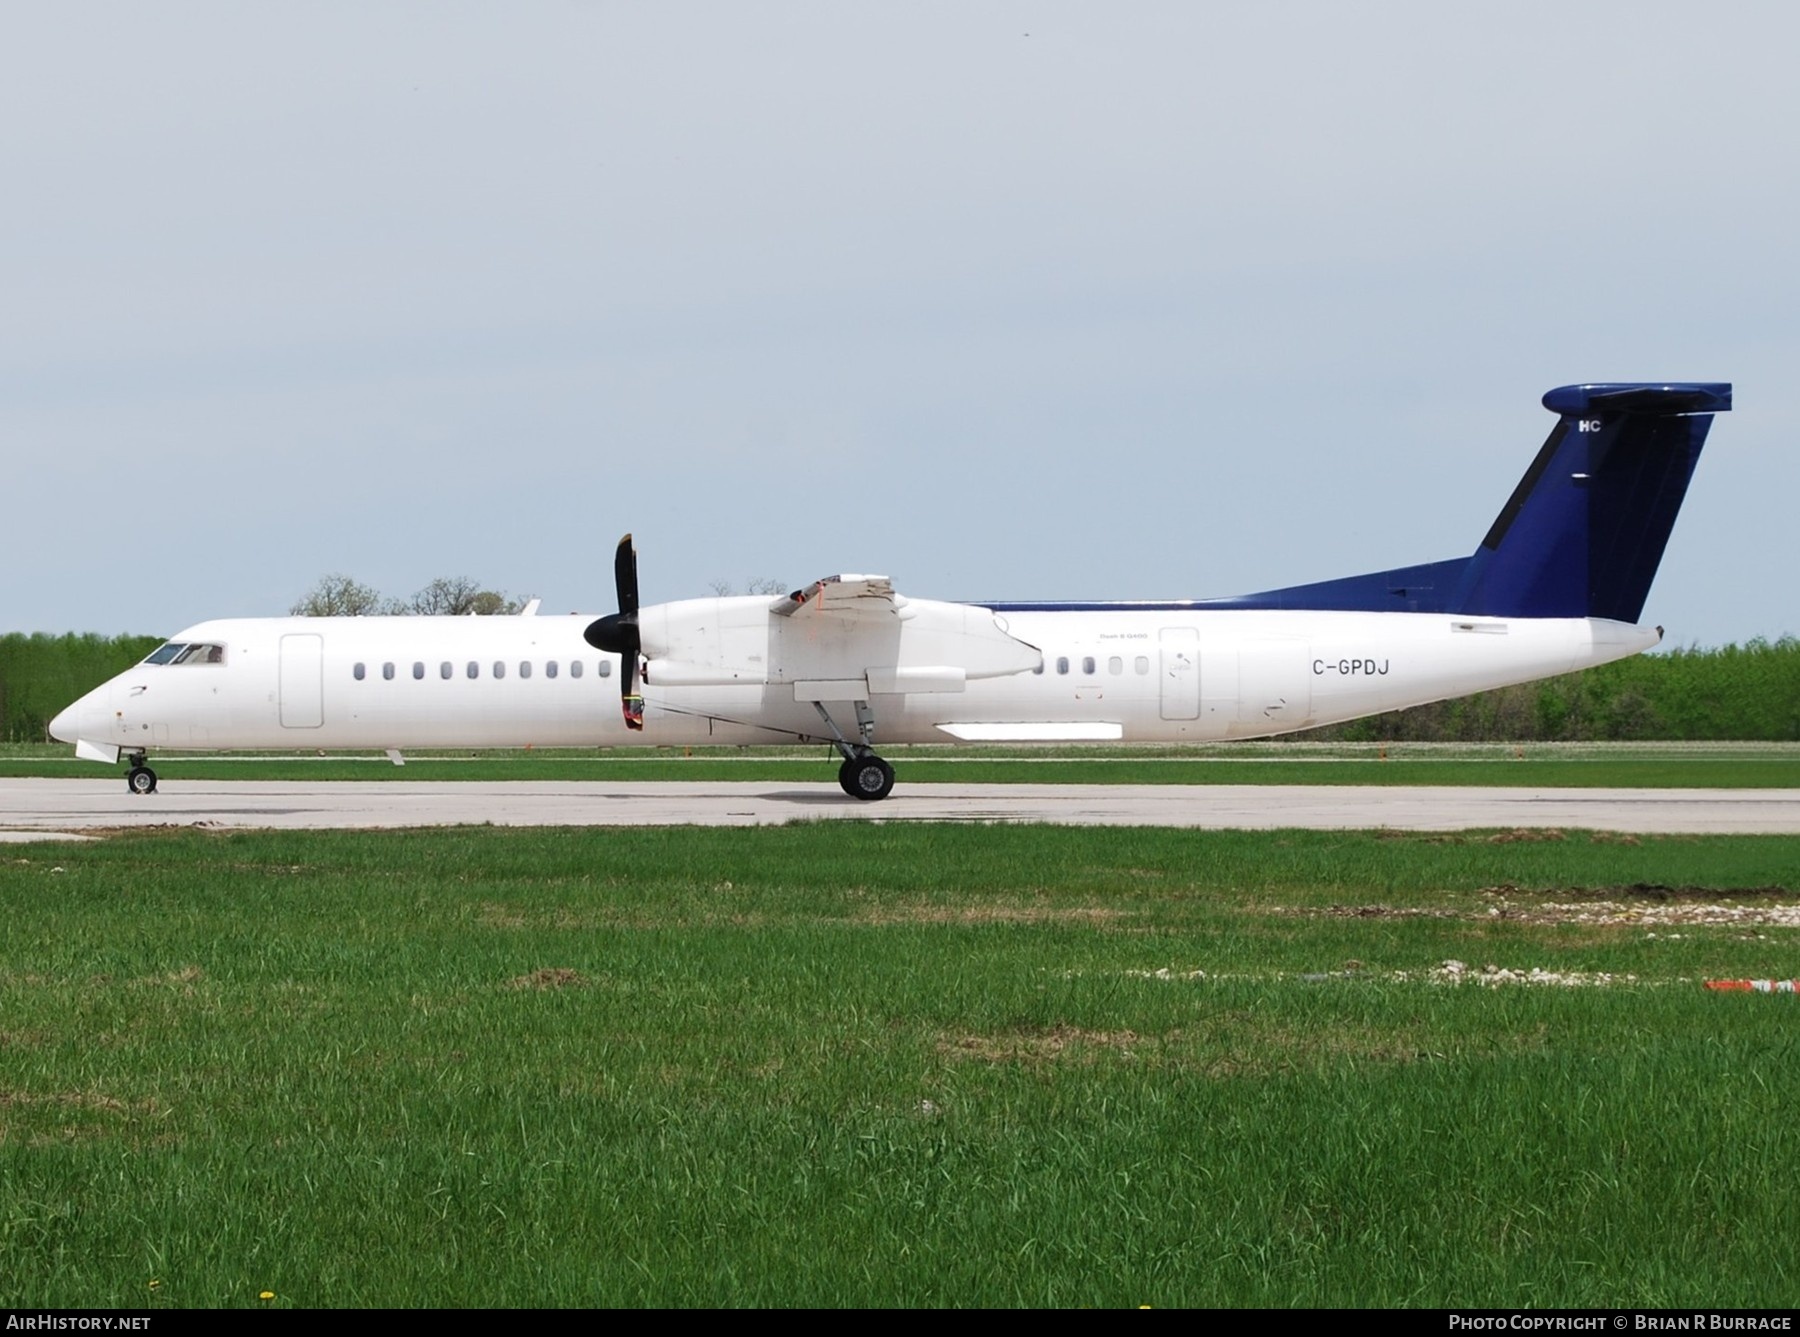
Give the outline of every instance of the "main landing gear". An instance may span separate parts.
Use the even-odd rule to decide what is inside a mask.
[[[145,755],[142,751],[128,755],[131,766],[126,777],[128,787],[131,793],[142,796],[154,793],[157,787],[157,774],[145,764]]]
[[[873,714],[867,701],[853,702],[861,743],[853,744],[846,740],[822,702],[814,702],[815,708],[831,733],[835,745],[844,758],[838,777],[840,785],[849,796],[862,801],[873,801],[886,798],[894,787],[895,775],[892,766],[873,752],[872,745],[874,722]]]
[[[878,800],[886,797],[893,788],[895,776],[892,766],[873,752],[845,759],[839,770],[839,783],[847,794],[860,800]]]

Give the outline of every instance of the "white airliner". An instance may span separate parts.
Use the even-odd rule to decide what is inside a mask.
[[[833,742],[843,757],[838,780],[849,796],[872,801],[889,795],[895,775],[874,742],[1179,741],[1264,737],[1546,677],[1623,658],[1657,644],[1662,631],[1636,623],[1714,414],[1732,407],[1729,383],[1595,383],[1553,389],[1542,400],[1560,419],[1487,535],[1471,556],[1233,598],[1167,602],[962,604],[901,597],[884,575],[836,575],[784,596],[711,597],[640,608],[631,536],[621,541],[614,566],[620,612],[603,616],[387,617],[235,619],[198,623],[58,714],[49,731],[89,760],[129,760],[128,785],[142,795],[157,788],[148,753],[179,750],[518,747]]]

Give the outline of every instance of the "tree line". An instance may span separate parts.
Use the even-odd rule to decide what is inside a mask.
[[[45,635],[12,633],[0,636],[0,737],[9,742],[44,742],[50,718],[90,690],[148,655],[162,643],[161,637],[124,635],[109,637],[92,634]]]
[[[526,601],[484,587],[467,576],[434,579],[408,599],[388,598],[372,587],[339,572],[324,575],[308,593],[289,607],[294,616],[345,616],[416,615],[425,616],[502,615],[520,612]]]
[[[520,612],[527,600],[486,588],[468,576],[436,578],[409,598],[391,598],[341,572],[323,575],[313,588],[289,608],[294,616],[341,616],[420,615],[425,616],[502,615]],[[758,576],[749,580],[742,592],[751,595],[779,595],[789,588],[778,580]],[[717,596],[728,597],[740,592],[726,579],[710,581],[710,587]]]
[[[1710,649],[1693,648],[1631,658],[1578,673],[1291,735],[1296,740],[1469,742],[1738,740],[1800,741],[1800,639],[1787,637]],[[148,655],[162,640],[153,636],[11,634],[0,636],[0,738],[12,742],[43,742],[49,719],[81,695]]]

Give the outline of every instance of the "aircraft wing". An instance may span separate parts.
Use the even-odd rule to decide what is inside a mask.
[[[960,692],[967,680],[1029,670],[1041,662],[1038,650],[1007,635],[988,608],[905,598],[896,593],[888,576],[846,574],[820,579],[770,603],[770,682],[792,682],[801,699],[860,699],[872,693]]]
[[[890,578],[880,575],[842,574],[823,578],[776,599],[769,608],[776,616],[791,617],[804,611],[808,616],[825,616],[835,620],[885,623],[897,618],[905,600],[895,594]]]
[[[756,683],[791,685],[798,700],[865,700],[871,695],[962,691],[968,680],[1033,670],[1042,662],[1039,649],[1010,636],[991,608],[908,598],[897,594],[886,575],[846,574],[824,578],[766,603],[740,598],[695,600],[646,608],[640,616],[640,636],[651,682],[661,687]]]

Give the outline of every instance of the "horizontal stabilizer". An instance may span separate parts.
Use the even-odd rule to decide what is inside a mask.
[[[1542,401],[1547,409],[1560,414],[1581,414],[1600,410],[1665,414],[1723,412],[1732,409],[1732,386],[1728,383],[1599,383],[1559,387],[1546,393]]]

